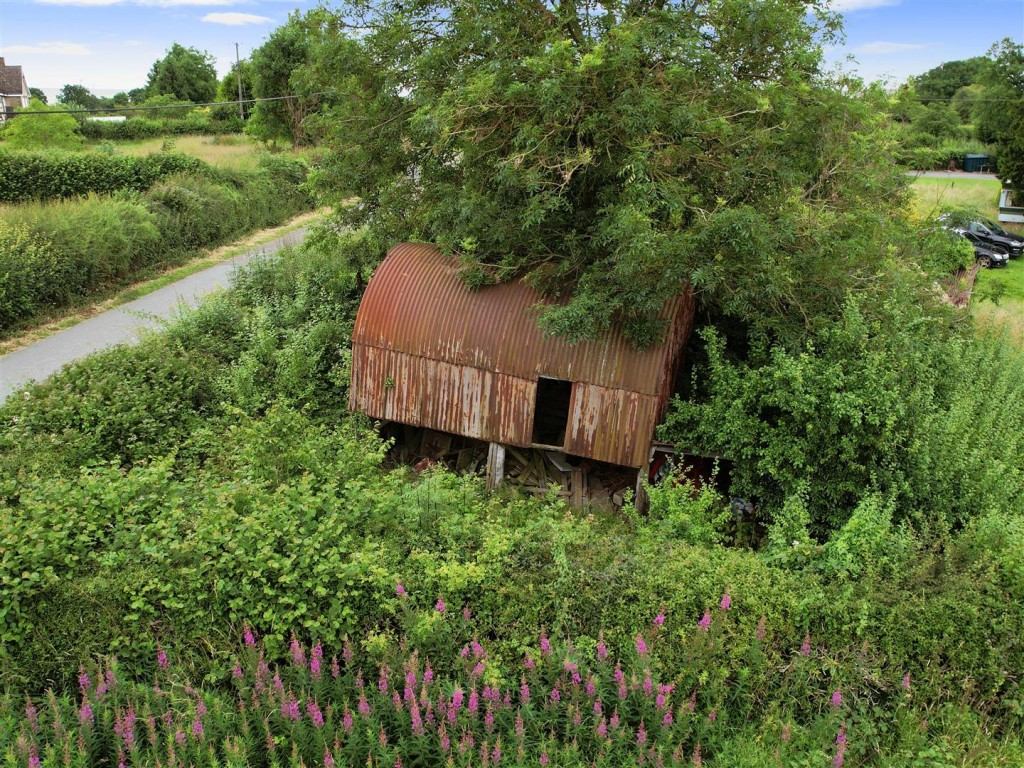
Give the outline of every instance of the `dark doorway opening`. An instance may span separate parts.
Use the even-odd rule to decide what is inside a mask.
[[[572,382],[545,378],[538,378],[534,419],[533,440],[535,444],[550,446],[560,446],[564,444],[569,415],[569,411],[572,392]]]

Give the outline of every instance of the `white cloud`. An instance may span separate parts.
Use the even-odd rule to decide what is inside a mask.
[[[924,44],[903,43],[879,41],[861,45],[851,49],[856,53],[870,55],[880,55],[898,53],[925,48]]]
[[[226,25],[235,26],[250,24],[255,24],[272,23],[274,20],[268,17],[251,14],[233,12],[229,13],[210,13],[200,19],[204,22]]]
[[[850,12],[888,6],[898,5],[901,0],[833,0],[830,6],[832,10],[840,12]]]
[[[5,50],[7,54],[32,54],[66,56],[92,55],[92,51],[82,44],[56,41],[42,42],[32,45],[19,45],[7,46]]]

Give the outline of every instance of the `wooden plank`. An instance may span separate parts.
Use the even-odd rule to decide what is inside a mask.
[[[487,489],[493,491],[501,485],[504,479],[505,450],[505,446],[499,443],[491,442],[489,445],[487,467]]]

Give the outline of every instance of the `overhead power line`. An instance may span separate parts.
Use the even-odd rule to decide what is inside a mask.
[[[332,91],[323,91],[310,94],[255,98],[238,100],[198,103],[184,103],[169,105],[130,107],[78,108],[74,109],[20,110],[13,113],[17,116],[51,114],[87,114],[169,110],[174,109],[178,110],[212,106],[249,104],[260,102],[267,102],[334,95]]]

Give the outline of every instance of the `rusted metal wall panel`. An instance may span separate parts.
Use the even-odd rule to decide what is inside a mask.
[[[536,382],[398,352],[354,344],[350,393],[350,408],[378,419],[384,419],[480,439],[525,447],[530,444],[536,395]]]
[[[569,423],[564,448],[567,453],[625,466],[641,467],[646,464],[653,431],[656,424],[658,401],[656,397],[639,393],[575,383],[570,404]]]
[[[537,308],[544,299],[522,281],[469,291],[458,278],[456,266],[432,246],[406,243],[395,247],[374,273],[361,303],[354,329],[350,407],[371,416],[517,446],[531,444],[538,376],[574,382],[565,449],[569,453],[627,466],[644,466],[656,422],[663,416],[693,319],[693,296],[689,291],[666,307],[664,316],[670,325],[664,341],[641,352],[616,331],[597,340],[571,345],[559,338],[546,338],[536,326]]]
[[[537,306],[544,299],[525,283],[515,282],[468,291],[458,277],[455,265],[431,245],[403,244],[395,247],[371,278],[357,315],[353,342],[529,379],[542,376],[570,381],[584,381],[607,387],[656,394],[663,390],[671,351],[667,342],[638,351],[622,334],[614,331],[597,340],[572,345],[560,338],[544,336],[536,325]],[[680,299],[665,309],[670,328],[667,340],[675,342],[684,302]]]

